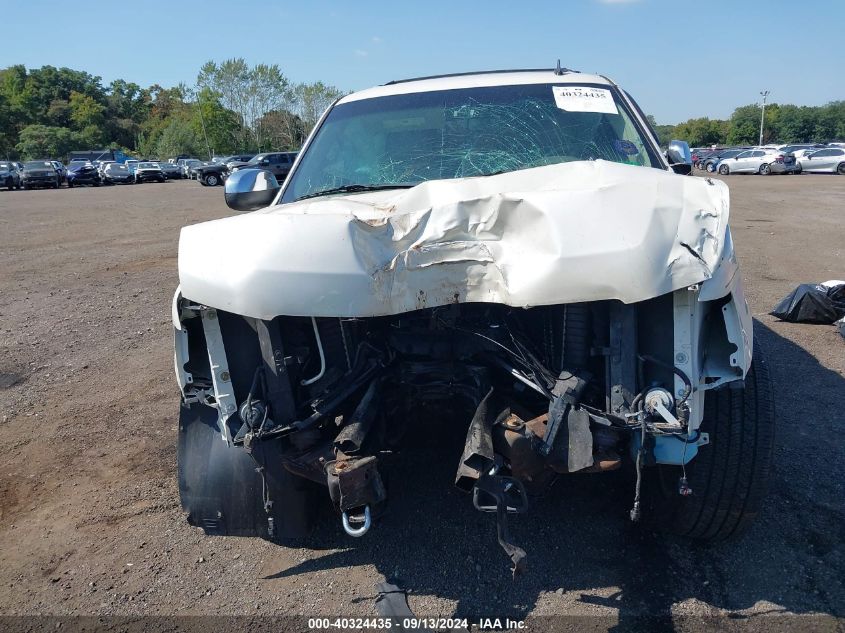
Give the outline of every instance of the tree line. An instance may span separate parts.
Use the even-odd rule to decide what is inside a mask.
[[[21,160],[45,157],[65,159],[70,151],[106,148],[120,149],[133,155],[164,158],[183,154],[206,157],[245,152],[297,150],[324,110],[345,92],[321,82],[295,84],[287,79],[278,65],[249,65],[242,59],[231,59],[218,64],[210,61],[203,65],[194,84],[165,88],[157,84],[147,87],[117,79],[104,87],[101,78],[83,71],[49,66],[33,69],[15,65],[0,70],[0,157]]]
[[[101,78],[83,71],[47,66],[31,70],[20,64],[0,70],[0,157],[18,159],[48,157],[65,159],[70,150],[112,148],[143,157],[169,157],[181,154],[200,156],[298,149],[324,110],[345,92],[324,83],[290,83],[278,65],[259,64],[251,66],[239,58],[218,63],[210,60],[200,68],[195,84],[165,88],[157,84],[145,88],[119,79],[104,86]],[[773,104],[766,106],[763,142],[822,142],[845,139],[845,101],[835,101],[819,107]],[[663,146],[675,138],[688,141],[691,146],[726,145],[749,145],[758,143],[761,108],[757,103],[737,107],[729,119],[694,118],[676,125],[661,125],[649,117]]]
[[[763,135],[763,143],[806,143],[840,141],[845,140],[845,101],[834,101],[822,106],[800,106],[774,103],[766,105]],[[691,146],[728,145],[756,145],[759,141],[760,125],[762,110],[760,104],[750,104],[736,108],[730,118],[725,120],[704,117],[691,119],[676,125],[657,125],[653,117],[649,117],[662,145],[666,146],[671,139],[686,140]]]

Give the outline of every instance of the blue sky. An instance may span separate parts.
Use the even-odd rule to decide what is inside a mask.
[[[101,76],[106,83],[118,77],[146,86],[156,83],[169,87],[182,81],[192,84],[203,61],[242,57],[251,63],[277,63],[292,81],[323,81],[351,91],[399,78],[482,69],[552,67],[559,57],[563,66],[608,75],[629,91],[661,123],[674,123],[695,116],[728,117],[735,106],[758,101],[760,89],[771,90],[770,101],[814,106],[845,97],[845,74],[841,62],[842,29],[845,24],[845,0],[769,0],[762,2],[703,0],[695,4],[676,0],[592,0],[451,2],[436,0],[417,2],[226,0],[123,0],[99,3],[38,2],[38,13],[52,14],[49,19],[38,19],[26,0],[18,11],[3,12],[0,68],[11,64],[67,66]]]

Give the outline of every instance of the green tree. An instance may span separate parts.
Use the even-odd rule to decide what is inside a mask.
[[[26,127],[20,132],[20,139],[17,144],[16,149],[24,159],[47,158],[54,158],[65,159],[70,151],[75,150],[82,140],[80,134],[64,127],[53,127],[34,124]]]
[[[69,100],[70,116],[73,126],[79,129],[90,127],[102,127],[104,122],[105,108],[92,97],[75,91],[71,93]]]
[[[329,86],[319,81],[311,84],[302,83],[295,86],[293,90],[293,98],[295,106],[295,111],[305,125],[307,134],[315,126],[320,117],[331,104],[346,94],[335,86]]]
[[[726,122],[718,120],[712,120],[706,117],[691,119],[674,127],[673,132],[678,139],[685,140],[692,146],[705,146],[723,144],[725,143],[727,134],[727,127]]]
[[[760,107],[755,104],[740,107],[734,110],[729,123],[727,142],[732,145],[737,145],[756,144],[758,140],[760,116]]]
[[[198,155],[203,153],[203,147],[192,125],[190,120],[174,116],[163,130],[157,142],[155,154],[159,157],[169,157],[181,154]]]
[[[289,83],[278,65],[259,64],[251,67],[241,58],[225,60],[220,64],[210,61],[203,65],[197,79],[197,84],[200,89],[207,89],[219,99],[222,106],[236,114],[240,127],[238,142],[241,150],[250,146],[260,151],[266,147],[266,141],[261,123],[262,117],[269,112],[286,109],[290,98]]]

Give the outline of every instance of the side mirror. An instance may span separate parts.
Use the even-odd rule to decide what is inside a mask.
[[[259,164],[263,166],[266,166],[270,164],[270,163],[269,159],[262,159]]]
[[[241,169],[233,173],[226,179],[224,191],[226,203],[230,208],[240,211],[252,211],[269,206],[280,189],[280,185],[273,174],[266,170],[252,169]]]
[[[692,160],[690,148],[686,141],[672,140],[668,147],[667,154],[667,158],[671,168],[677,173],[682,174],[690,174],[692,169]]]

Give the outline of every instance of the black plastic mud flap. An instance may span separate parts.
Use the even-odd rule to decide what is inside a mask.
[[[280,439],[256,443],[252,458],[243,447],[227,445],[217,427],[217,409],[197,403],[180,407],[178,454],[179,487],[182,507],[188,514],[188,522],[211,535],[255,536],[270,540],[301,538],[307,536],[316,513],[316,504],[310,482],[291,474],[283,468],[280,452]],[[259,464],[263,466],[267,489],[263,488]],[[265,493],[270,502],[265,512]]]

